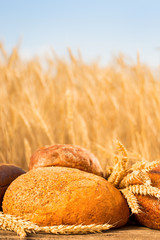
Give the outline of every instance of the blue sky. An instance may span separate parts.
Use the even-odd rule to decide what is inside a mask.
[[[129,56],[134,60],[138,51],[143,62],[154,66],[160,65],[160,0],[0,0],[0,39],[4,44],[8,52],[17,44],[20,38],[21,42],[20,52],[25,58],[37,54],[41,54],[53,48],[59,56],[67,56],[67,47],[71,48],[76,55],[78,48],[81,52],[84,60],[88,61],[92,61],[98,58],[102,64],[107,64],[108,61],[111,60],[113,55],[117,55],[121,52]]]

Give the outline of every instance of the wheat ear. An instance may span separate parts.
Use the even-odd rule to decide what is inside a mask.
[[[123,157],[121,161],[122,168],[125,169],[126,169],[128,161],[128,154],[126,149],[123,144],[119,141],[117,140],[116,142],[118,151],[120,152]]]
[[[0,214],[0,229],[5,230],[13,231],[17,233],[20,237],[24,237],[28,234],[26,233],[35,233],[42,232],[56,234],[77,234],[81,233],[82,234],[90,233],[101,232],[109,229],[114,227],[114,226],[107,223],[105,224],[101,224],[81,225],[83,224],[75,225],[65,225],[49,226],[41,227],[29,221],[22,220],[21,218],[6,214],[3,214],[1,211]]]
[[[133,164],[132,168],[130,169],[134,171],[134,170],[138,170],[145,169],[146,173],[147,172],[151,170],[159,164],[160,164],[160,160],[156,160],[156,161],[149,162],[143,161]]]
[[[119,159],[119,161],[115,166],[112,171],[109,177],[108,178],[108,182],[109,182],[114,186],[118,188],[119,186],[119,184],[126,174],[126,170],[122,167],[121,162],[122,159]]]
[[[128,155],[126,150],[122,143],[119,143],[121,142],[117,140],[116,142],[119,153],[120,151],[121,155],[123,156],[118,158],[116,155],[114,161],[115,161],[115,165],[112,172],[109,177],[108,180],[110,183],[116,187],[119,187],[119,184],[126,174],[127,168],[128,159]]]
[[[119,184],[126,174],[126,171],[124,170],[122,170],[118,172],[115,180],[113,184],[115,187],[119,188]]]
[[[138,171],[134,171],[126,175],[122,180],[119,185],[120,188],[128,187],[134,180],[139,180],[143,182],[144,183],[146,184],[144,185],[150,185],[151,183],[151,181],[148,175],[147,174],[146,170],[136,170]]]
[[[145,171],[147,171],[147,172],[151,170],[156,167],[158,167],[156,166],[160,164],[160,160],[156,160],[152,162],[146,162],[146,163],[144,167]]]
[[[120,190],[126,199],[129,206],[133,214],[137,214],[141,212],[140,207],[139,207],[137,199],[134,195],[129,189],[125,188],[126,189],[122,189]]]
[[[74,111],[73,105],[74,101],[72,93],[70,89],[67,89],[66,93],[67,107],[67,122],[69,139],[70,143],[74,144],[75,142],[75,138],[74,123],[74,113],[73,109]]]
[[[112,225],[106,224],[97,225],[95,224],[87,225],[83,225],[79,224],[81,225],[63,225],[47,227],[39,227],[39,230],[37,231],[42,232],[56,234],[80,234],[92,233],[101,232],[109,229],[113,227]]]
[[[105,171],[105,179],[108,179],[111,174],[113,170],[113,167],[112,166],[108,166]]]
[[[37,230],[37,226],[31,222],[25,221],[17,217],[11,215],[5,214],[4,215],[1,211],[0,213],[0,229],[5,230],[13,231],[17,233],[20,237],[24,237],[28,234],[25,232],[34,232],[32,231]]]
[[[108,183],[109,182],[114,185],[114,183],[116,179],[116,177],[117,177],[119,173],[119,168],[118,170],[119,166],[119,163],[117,163],[114,167],[108,179]]]
[[[134,194],[145,195],[143,196],[149,195],[157,198],[160,199],[160,190],[158,188],[150,186],[140,185],[131,185],[128,187],[129,191],[130,191]]]
[[[149,186],[151,185],[151,180],[148,174],[144,168],[143,170],[141,170],[138,176],[144,185]]]
[[[144,169],[145,165],[146,165],[146,161],[142,160],[139,161],[133,164],[131,168],[130,169],[131,171],[135,171],[139,170]]]

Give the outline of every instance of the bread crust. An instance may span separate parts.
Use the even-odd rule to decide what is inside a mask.
[[[4,194],[6,190],[12,181],[18,177],[20,175],[25,173],[25,171],[18,167],[14,165],[6,164],[0,164],[0,210],[1,208],[2,202]]]
[[[107,223],[112,224],[116,227],[124,226],[127,222],[129,217],[129,209],[126,201],[118,189],[114,188],[110,183],[103,178],[92,174],[81,171],[77,169],[62,167],[49,167],[43,168],[34,169],[19,177],[10,185],[5,194],[3,202],[3,213],[19,216],[29,220],[41,226],[48,226],[64,224],[70,225],[77,224],[102,224]]]
[[[36,168],[41,167],[56,166],[76,168],[81,170],[84,171],[96,174],[96,175],[103,176],[103,172],[99,162],[97,158],[91,153],[87,150],[78,146],[69,144],[57,144],[55,145],[43,147],[37,150],[32,156],[30,160],[29,168],[30,170]]]
[[[150,196],[146,196],[136,195],[136,197],[140,206],[141,210],[142,210],[141,213],[137,214],[135,214],[135,219],[141,224],[150,228],[156,229],[160,229],[160,203],[158,199],[154,197]],[[148,174],[151,180],[152,186],[155,187],[160,188],[160,165],[149,172]]]

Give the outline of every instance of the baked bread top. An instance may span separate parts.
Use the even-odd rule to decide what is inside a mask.
[[[38,167],[59,166],[75,168],[101,176],[103,176],[103,172],[99,162],[97,158],[91,153],[87,150],[78,146],[69,144],[55,144],[57,145],[43,147],[37,150],[32,156],[30,160],[29,168],[30,170]]]

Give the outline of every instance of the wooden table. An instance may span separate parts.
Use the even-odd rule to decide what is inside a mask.
[[[42,234],[31,234],[26,238],[24,239],[41,239],[68,240],[74,240],[72,239],[79,240],[117,240],[156,240],[160,239],[160,230],[155,230],[143,227],[141,227],[133,225],[129,225],[122,228],[109,230],[103,233],[90,234],[82,235],[62,235]],[[11,240],[20,239],[14,232],[4,231],[0,230],[0,239],[4,239]]]

